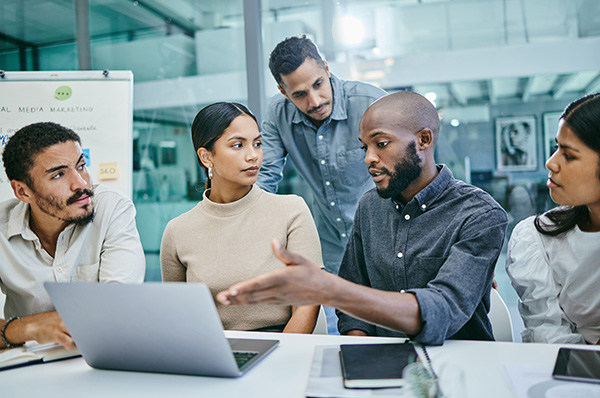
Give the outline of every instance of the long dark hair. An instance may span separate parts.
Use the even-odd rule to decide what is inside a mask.
[[[586,146],[600,154],[600,93],[596,93],[584,97],[577,100],[568,105],[560,118],[569,128]],[[552,209],[541,215],[537,215],[534,221],[534,225],[539,232],[546,235],[555,236],[570,230],[582,221],[588,216],[588,208],[583,204],[582,206],[562,206]],[[542,220],[542,216],[547,217],[552,223],[546,223]]]
[[[207,106],[200,110],[193,121],[191,129],[192,139],[196,154],[199,149],[203,147],[212,153],[215,143],[223,134],[235,118],[241,115],[246,115],[252,117],[256,123],[258,121],[248,108],[241,104],[232,102],[218,102]],[[198,161],[200,165],[204,170],[207,176],[206,185],[206,190],[210,189],[211,184],[207,169],[198,156]]]

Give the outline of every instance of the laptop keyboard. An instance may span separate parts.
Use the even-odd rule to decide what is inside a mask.
[[[258,352],[252,351],[234,351],[233,353],[239,369],[241,370],[250,360],[258,354]]]

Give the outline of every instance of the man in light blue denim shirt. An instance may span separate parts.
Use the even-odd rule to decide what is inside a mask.
[[[351,229],[354,216],[360,197],[373,186],[358,138],[358,126],[363,113],[372,102],[386,94],[383,90],[365,83],[340,79],[330,73],[327,64],[321,57],[315,44],[304,35],[286,39],[277,45],[271,54],[269,66],[281,93],[272,99],[262,130],[264,158],[257,185],[270,192],[275,192],[282,177],[282,171],[288,155],[313,192],[312,212],[320,237],[324,263],[327,271],[337,273]]]

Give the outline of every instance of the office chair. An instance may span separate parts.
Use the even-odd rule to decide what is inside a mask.
[[[313,334],[328,334],[326,315],[323,306],[320,306],[317,321],[315,327],[313,331]]]
[[[502,341],[513,342],[513,327],[511,317],[507,306],[496,289],[492,288],[490,298],[490,305],[491,307],[488,316],[491,322],[494,336],[497,341]]]

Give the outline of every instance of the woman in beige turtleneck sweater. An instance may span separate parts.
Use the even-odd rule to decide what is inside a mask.
[[[274,237],[285,247],[306,257],[318,264],[323,264],[317,231],[309,210],[302,198],[294,195],[276,195],[265,192],[255,185],[263,157],[260,134],[255,117],[242,104],[221,102],[207,106],[198,113],[192,125],[192,140],[201,165],[208,174],[207,186],[201,202],[193,209],[169,222],[163,236],[160,255],[163,281],[205,282],[214,296],[233,284],[284,266],[272,254],[270,242]],[[262,304],[250,306],[224,306],[216,304],[225,329],[282,331],[292,333],[311,333],[314,328],[319,306],[281,306]],[[194,303],[181,303],[192,307]]]

